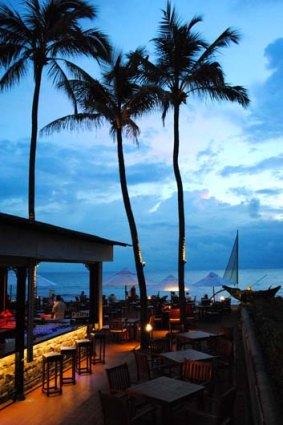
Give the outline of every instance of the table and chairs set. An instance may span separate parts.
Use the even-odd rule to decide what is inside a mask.
[[[227,362],[228,369],[232,367],[232,353],[225,352],[221,345],[233,346],[233,342],[227,338],[224,332],[215,333],[198,330],[190,331],[176,334],[176,344],[172,346],[171,341],[166,337],[151,340],[147,349],[133,349],[136,371],[136,382],[132,381],[127,363],[106,369],[107,378],[109,386],[109,393],[100,392],[101,405],[104,415],[104,425],[118,425],[123,423],[130,425],[137,423],[171,424],[178,420],[178,424],[217,424],[224,425],[232,423],[233,411],[233,405],[236,393],[232,381],[226,381],[223,391],[216,390],[217,383],[220,378],[218,367],[222,367],[222,363]],[[125,422],[119,422],[122,416]]]

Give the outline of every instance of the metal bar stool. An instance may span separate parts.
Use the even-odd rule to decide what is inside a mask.
[[[93,356],[92,363],[95,364],[100,363],[105,364],[105,350],[106,334],[104,333],[95,333],[93,337]]]
[[[44,353],[42,357],[43,362],[42,385],[42,392],[46,393],[48,396],[52,394],[62,394],[62,390],[63,362],[63,357],[61,353],[57,352]]]
[[[79,374],[86,373],[87,373],[91,374],[92,372],[91,362],[92,356],[92,344],[93,344],[92,340],[88,339],[84,339],[80,340],[76,340],[76,369]],[[83,363],[84,360],[84,365]]]
[[[76,378],[75,374],[76,370],[76,347],[74,346],[65,346],[61,347],[60,351],[63,357],[63,362],[65,358],[68,362],[69,359],[71,362],[71,376],[64,376],[64,370],[63,372],[62,383],[65,384],[76,384]]]

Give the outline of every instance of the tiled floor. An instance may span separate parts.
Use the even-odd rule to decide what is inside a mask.
[[[48,397],[42,393],[40,388],[28,393],[24,401],[13,403],[7,407],[0,411],[0,425],[7,425],[102,425],[103,421],[100,404],[98,396],[98,390],[108,390],[105,371],[105,367],[110,367],[126,361],[129,365],[132,379],[136,380],[133,353],[130,351],[137,346],[137,342],[106,344],[106,365],[99,364],[93,365],[93,374],[77,376],[77,381],[76,385],[69,385],[63,386],[63,395]],[[235,312],[220,323],[216,322],[209,323],[203,322],[198,324],[198,329],[209,330],[219,329],[220,326],[234,326],[236,331],[236,337],[235,378],[238,389],[238,394],[235,411],[237,416],[235,423],[241,423],[241,425],[246,425],[251,424],[246,401],[246,386],[245,371],[243,365],[243,352],[241,348],[241,340],[237,324],[238,316]],[[155,333],[155,337],[159,336],[163,331]]]

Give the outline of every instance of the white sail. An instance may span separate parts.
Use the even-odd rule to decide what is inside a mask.
[[[227,279],[233,283],[234,283],[234,285],[238,286],[239,280],[239,251],[238,230],[237,233],[230,257],[227,264],[225,271],[223,275],[223,278]]]

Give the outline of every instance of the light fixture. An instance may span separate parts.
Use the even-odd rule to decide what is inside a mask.
[[[152,332],[153,328],[151,324],[149,323],[147,323],[145,328],[146,332],[150,332],[148,333]]]

